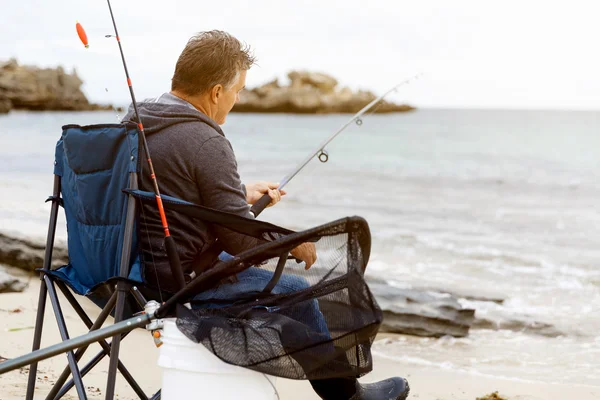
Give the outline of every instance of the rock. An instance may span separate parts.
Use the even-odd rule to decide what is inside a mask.
[[[306,114],[343,113],[356,113],[378,96],[368,91],[359,91],[354,93],[347,87],[337,90],[337,80],[331,76],[321,73],[301,71],[292,71],[288,75],[290,82],[289,86],[280,86],[276,79],[256,88],[244,91],[240,95],[240,100],[233,108],[234,112],[288,113]],[[378,113],[408,111],[415,109],[408,105],[399,105],[383,101],[372,109]]]
[[[32,272],[37,268],[42,268],[44,259],[45,243],[10,237],[0,233],[0,263],[16,267]],[[55,245],[53,252],[53,256],[52,267],[56,267],[67,264],[68,260],[68,254],[66,249]]]
[[[338,83],[336,79],[328,75],[322,73],[298,71],[292,71],[287,75],[291,82],[290,86],[293,88],[307,86],[313,87],[326,94],[333,92]]]
[[[27,287],[27,284],[10,275],[4,268],[1,264],[0,266],[0,293],[21,292]]]
[[[472,326],[473,329],[507,330],[524,333],[539,335],[547,337],[558,337],[566,334],[552,325],[547,323],[528,319],[525,317],[515,317],[508,319],[499,319],[495,320],[484,318],[476,318]]]
[[[549,337],[557,337],[565,334],[553,325],[542,321],[537,321],[529,316],[521,314],[507,316],[500,312],[492,313],[488,311],[485,317],[475,315],[475,310],[462,306],[459,300],[494,303],[501,306],[506,298],[498,293],[483,293],[475,288],[456,290],[449,290],[432,287],[425,287],[399,288],[390,286],[381,279],[369,278],[369,285],[384,312],[384,322],[380,331],[385,332],[437,337],[448,335],[459,337],[466,336],[471,329],[500,330],[505,330]]]
[[[67,74],[62,67],[44,69],[31,66],[20,66],[14,58],[0,66],[0,111],[7,112],[11,109],[65,111],[104,110],[111,110],[112,106],[102,106],[90,103],[80,88],[83,83],[74,70],[72,74]]]
[[[244,102],[240,101],[233,109],[238,112],[266,112],[270,113],[291,112],[291,110],[296,113],[317,113],[322,106],[322,100],[318,89],[308,86],[293,88],[285,88],[271,87],[267,89],[262,87],[252,92],[246,93]]]
[[[438,337],[446,336],[461,337],[466,337],[474,320],[475,310],[463,308],[456,298],[448,294],[418,291],[417,290],[396,288],[380,282],[370,282],[369,285],[384,313],[384,319],[380,332],[400,333],[419,336]]]
[[[0,114],[8,113],[12,108],[12,102],[7,98],[0,98]]]
[[[430,286],[414,286],[413,289],[421,291],[435,292],[442,293],[446,293],[456,298],[473,301],[488,302],[499,304],[503,304],[506,299],[501,293],[497,293],[479,290],[476,288],[464,289],[466,288],[458,289],[449,289]]]
[[[278,79],[274,79],[274,80],[267,83],[255,89],[254,92],[255,93],[261,98],[263,98],[269,95],[273,90],[281,88],[280,87],[278,81]]]

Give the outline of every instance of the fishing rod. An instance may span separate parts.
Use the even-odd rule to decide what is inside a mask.
[[[144,151],[146,155],[158,209],[164,232],[166,250],[176,283],[179,289],[183,289],[185,285],[184,277],[180,261],[175,242],[169,231],[169,227],[163,204],[162,199],[150,154],[143,125],[140,118],[131,79],[128,70],[116,23],[111,5],[110,0],[106,0],[108,5],[114,29],[115,37],[118,44],[125,73],[134,111],[135,122],[137,123],[141,135]],[[87,36],[78,22],[77,29],[80,38],[86,47],[88,46],[87,41]],[[111,37],[114,35],[106,35],[106,37]]]
[[[169,231],[169,227],[151,156],[144,129],[140,116],[131,79],[129,73],[110,0],[106,0],[109,10],[114,30],[114,35],[105,35],[109,38],[114,37],[117,41],[134,112],[134,120],[140,133],[143,151],[146,155],[151,180],[159,214],[164,232],[164,242],[172,273],[179,290],[185,288],[185,280],[175,242]],[[148,307],[158,302],[153,301],[146,303],[146,317],[139,317],[135,320],[120,321],[116,318],[113,330],[105,331],[114,338],[111,343],[110,355],[109,378],[106,390],[106,399],[113,398],[115,390],[115,376],[118,366],[118,355],[121,337],[119,333],[130,331],[136,327],[146,325],[150,320],[148,316],[154,314],[149,312]],[[117,297],[115,314],[120,316],[125,304],[125,298],[127,287],[123,282],[118,282],[116,287]],[[66,351],[58,345],[38,353],[36,357],[46,358],[57,352]],[[86,33],[82,26],[77,21],[76,29],[80,39],[86,48],[89,47]],[[90,337],[96,337],[101,334],[99,331],[82,337],[75,341],[75,345],[84,343],[89,343]],[[33,353],[27,359],[32,359]],[[133,179],[137,179],[135,175]]]
[[[194,279],[184,290],[180,290],[163,304],[153,300],[148,301],[144,307],[144,311],[128,319],[110,325],[61,342],[16,358],[0,362],[0,375],[25,366],[33,364],[63,353],[95,343],[107,338],[131,331],[137,328],[147,327],[151,322],[162,318],[166,318],[169,311],[178,303],[185,299],[193,292],[212,287],[226,271],[235,274],[248,268],[245,263],[241,263],[238,259],[225,262],[221,262],[211,269]]]
[[[383,100],[386,96],[395,91],[400,87],[405,85],[419,78],[420,74],[416,75],[397,84],[365,106],[336,131],[323,142],[319,146],[315,151],[311,153],[290,173],[281,180],[278,190],[282,189],[310,162],[316,155],[321,162],[327,162],[329,158],[328,154],[325,150],[326,146],[351,124],[354,122],[358,125],[362,125],[362,121],[361,117],[374,106],[379,102]],[[258,216],[272,200],[268,194],[264,194],[258,201],[254,203],[250,210],[254,217]]]
[[[155,318],[153,314],[141,314],[140,316],[134,317],[114,324],[61,342],[42,349],[37,350],[20,357],[0,362],[0,375],[5,373],[52,357],[85,346],[101,341],[104,339],[145,326]]]

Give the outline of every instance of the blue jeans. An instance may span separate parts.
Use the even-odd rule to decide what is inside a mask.
[[[226,300],[254,292],[261,292],[273,276],[272,272],[255,267],[251,267],[237,275],[239,282],[221,285],[217,287],[203,292],[195,296],[194,300],[206,301],[211,299]],[[278,312],[301,323],[308,327],[307,337],[316,336],[331,338],[325,319],[319,308],[317,299],[313,299]],[[310,380],[312,387],[321,398],[327,400],[343,400],[351,398],[355,394],[357,379],[351,376],[346,378],[335,378],[315,380]],[[306,279],[295,275],[287,274],[282,274],[277,284],[272,290],[272,294],[283,294],[297,291],[310,286]],[[306,360],[310,366],[310,360],[324,355],[323,352],[334,352],[334,344],[328,344],[325,348],[319,347],[304,353],[305,358],[304,362],[301,353],[293,356],[300,365],[304,368]],[[205,303],[196,307],[207,308],[224,307],[231,304]],[[289,331],[283,336],[290,336],[291,342],[303,334],[296,331]],[[346,356],[342,354],[343,362],[347,363]]]
[[[202,301],[213,299],[222,300],[233,299],[237,297],[255,292],[261,292],[273,276],[273,272],[255,267],[251,267],[237,275],[238,282],[224,284],[196,295],[193,300]],[[311,300],[303,302],[297,306],[291,307],[280,312],[282,314],[308,326],[313,332],[330,336],[325,319],[319,308],[318,302],[315,298]],[[273,294],[282,294],[289,293],[304,289],[310,286],[306,279],[299,276],[283,273],[272,291]],[[232,304],[220,304],[208,303],[196,306],[202,308],[224,307]]]

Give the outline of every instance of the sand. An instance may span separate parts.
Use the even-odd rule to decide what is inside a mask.
[[[457,371],[413,365],[376,355],[374,362],[374,371],[360,380],[366,382],[373,381],[396,375],[403,376],[409,380],[411,387],[410,399],[429,400],[474,400],[496,391],[503,397],[510,400],[550,400],[554,399],[577,400],[600,399],[600,387],[540,383],[469,374]],[[28,276],[12,268],[11,273],[29,282],[27,289],[21,293],[0,294],[0,356],[11,358],[30,352],[40,283],[38,278]],[[141,386],[150,394],[160,387],[161,372],[156,362],[159,353],[147,331],[139,329],[127,336],[121,350],[121,359]],[[40,363],[36,388],[36,399],[43,399],[66,364],[66,356],[62,355]],[[24,398],[28,374],[26,368],[0,375],[0,400],[14,400]],[[277,388],[281,399],[292,400],[318,400],[308,382],[277,379]],[[104,359],[84,380],[89,399],[102,399],[105,386],[109,360]],[[61,302],[71,337],[85,333],[86,329],[65,299],[60,296]],[[60,342],[57,326],[48,301],[42,347]],[[123,378],[117,377],[117,398],[121,400],[138,398]],[[100,310],[85,298],[81,303],[93,320]],[[88,360],[100,350],[99,345],[94,344],[83,359]],[[64,399],[77,399],[76,393],[73,389]],[[380,335],[380,338],[394,339],[395,335]]]

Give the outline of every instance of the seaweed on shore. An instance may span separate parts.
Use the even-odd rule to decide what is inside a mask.
[[[489,394],[482,397],[477,397],[476,400],[508,400],[508,399],[498,394],[498,390],[494,392]]]

